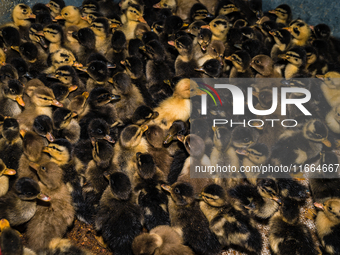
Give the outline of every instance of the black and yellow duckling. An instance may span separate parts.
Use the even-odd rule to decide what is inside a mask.
[[[65,47],[64,44],[64,33],[62,27],[56,24],[52,24],[47,26],[43,29],[43,34],[45,38],[49,43],[49,53],[53,53],[60,49],[61,48]]]
[[[13,23],[8,24],[11,25],[19,29],[20,33],[21,34],[23,38],[28,38],[28,31],[29,27],[31,24],[31,19],[35,19],[36,17],[33,13],[31,8],[28,5],[22,3],[18,4],[13,8],[12,15],[11,15]]]
[[[269,222],[269,237],[270,247],[274,255],[275,254],[305,254],[307,249],[309,254],[319,254],[314,241],[310,232],[306,225],[299,223],[299,212],[300,206],[296,201],[288,199],[283,199],[279,211],[275,213]]]
[[[212,59],[205,61],[203,65],[201,67],[194,69],[197,71],[202,72],[206,75],[201,76],[204,78],[217,78],[221,76],[223,71],[223,67],[220,61],[216,59]]]
[[[125,35],[123,32],[118,30],[114,32],[111,38],[111,50],[110,48],[106,55],[107,59],[112,63],[114,63],[119,69],[119,64],[123,61],[125,60],[127,54],[126,53],[127,43]]]
[[[248,52],[242,50],[240,51],[236,51],[235,53],[228,57],[226,57],[226,60],[230,60],[233,64],[233,68],[231,69],[229,77],[232,78],[249,78],[254,77],[250,68],[251,58]]]
[[[37,15],[36,16],[35,23],[38,23],[44,26],[45,26],[52,23],[52,18],[50,13],[50,9],[46,6],[46,4],[41,3],[37,3],[33,5],[32,10],[33,14]]]
[[[195,21],[200,20],[209,22],[214,16],[208,11],[208,6],[204,4],[200,3],[195,3],[192,7],[190,11],[190,23],[194,22]],[[213,1],[212,1],[208,4],[212,5],[210,4],[214,5]]]
[[[53,142],[55,139],[52,133],[53,133],[53,125],[52,120],[49,116],[45,115],[39,115],[34,119],[33,126],[32,130],[42,137],[46,138],[46,144],[47,146],[48,142]]]
[[[45,5],[50,9],[50,13],[53,18],[54,18],[60,15],[61,11],[65,6],[65,4],[64,0],[52,0],[47,4]]]
[[[163,173],[156,165],[151,154],[147,153],[136,153],[137,161],[137,167],[138,169],[134,176],[133,180],[132,180],[136,197],[136,202],[141,208],[143,212],[143,219],[144,217],[143,225],[148,231],[160,225],[170,225],[169,213],[167,209],[168,199],[166,194],[162,190],[160,185],[165,183],[165,179]]]
[[[340,200],[336,198],[332,198],[322,203],[314,203],[314,206],[322,210],[317,213],[316,221],[315,219],[316,228],[318,236],[321,241],[322,248],[329,254],[338,254],[340,250],[339,244],[337,241],[339,237],[339,229],[340,225],[339,216],[340,204]]]
[[[340,77],[340,73],[336,71],[328,71],[326,74],[322,75],[315,76],[323,81],[320,88],[327,102],[331,107],[335,107],[340,104],[340,102],[338,98],[339,92],[339,88],[340,84],[338,81]]]
[[[271,57],[270,57],[266,55],[258,55],[252,58],[250,65],[257,73],[255,76],[257,78],[279,78],[283,77],[274,69],[274,63]]]
[[[9,80],[9,81],[2,84],[1,89],[0,102],[0,106],[2,110],[1,113],[7,116],[13,117],[16,118],[22,111],[25,104],[22,97],[24,89],[23,85],[20,81],[16,80]]]
[[[127,175],[118,171],[109,176],[109,185],[103,193],[95,220],[95,226],[98,232],[99,231],[108,247],[118,255],[133,255],[131,246],[134,238],[142,232],[142,215],[141,210],[138,205],[133,204],[130,200],[132,190],[131,183]],[[116,208],[113,211],[112,208]]]
[[[77,7],[73,6],[65,6],[61,11],[60,15],[56,16],[55,19],[58,20],[65,20],[65,24],[64,25],[66,28],[70,26],[76,26],[80,29],[85,27],[89,27],[89,23],[86,21],[82,19],[82,16],[80,11]]]
[[[233,12],[238,12],[239,10],[238,8],[232,1],[228,0],[221,0],[216,7],[215,14],[215,16],[223,15],[227,15]]]
[[[79,140],[80,136],[80,127],[78,121],[73,118],[77,115],[70,110],[66,108],[58,108],[58,109],[54,111],[52,116],[54,133],[56,138],[64,138],[68,140],[71,144],[74,144]]]
[[[290,6],[286,4],[283,4],[278,6],[273,10],[268,12],[274,14],[277,16],[276,21],[278,23],[284,24],[286,26],[290,24],[292,17],[292,12]]]
[[[90,27],[94,33],[95,34],[95,38],[96,50],[100,53],[104,55],[107,53],[109,48],[108,47],[107,41],[109,41],[111,40],[111,36],[109,33],[109,25],[107,19],[103,18],[97,18],[92,22]]]
[[[127,41],[128,41],[135,38],[135,30],[137,26],[140,22],[146,23],[146,22],[143,17],[143,11],[141,6],[137,4],[130,4],[125,11],[123,15],[124,15],[125,22],[123,22],[123,25],[118,29],[123,32],[124,32]]]
[[[279,60],[279,55],[283,54],[291,47],[291,43],[292,37],[289,31],[288,31],[284,29],[278,29],[274,31],[269,31],[269,33],[273,38],[275,43],[274,44],[271,49],[271,53],[270,54],[271,58],[275,61]]]
[[[150,121],[158,116],[158,112],[154,111],[149,107],[145,105],[141,105],[143,106],[138,107],[134,113],[131,120],[132,123],[138,125],[146,124]]]
[[[92,253],[84,249],[78,247],[71,243],[72,242],[68,239],[65,239],[55,238],[50,242],[48,249],[49,254],[56,254],[65,255],[69,253],[71,253],[77,255],[92,255]]]
[[[37,182],[27,177],[24,177],[17,180],[14,185],[12,189],[4,196],[0,198],[0,206],[1,204],[0,217],[2,219],[7,219],[11,225],[16,226],[27,222],[32,219],[37,209],[37,199],[39,199],[46,202],[51,201],[49,197],[41,193],[41,190]]]
[[[206,49],[207,51],[201,58],[197,59],[197,63],[200,67],[201,66],[208,60],[211,59],[215,59],[219,60],[222,65],[223,63],[223,57],[225,50],[225,48],[222,42],[217,40],[215,40],[211,42]]]
[[[4,163],[2,159],[0,159],[0,170],[1,168],[0,175],[0,185],[1,183],[0,190],[0,197],[3,197],[8,191],[10,186],[9,185],[9,180],[10,176],[12,176],[16,174],[16,171],[13,169],[7,168],[7,167]]]
[[[70,105],[69,103],[68,109],[72,111],[72,113],[76,115],[77,116],[77,120],[80,119],[85,111],[87,99],[89,95],[90,94],[86,91],[81,94],[76,96],[70,100]]]
[[[316,77],[316,75],[323,75],[326,73],[327,73],[329,66],[327,62],[323,59],[319,57],[319,55],[318,51],[315,47],[311,46],[307,46],[305,47],[307,59],[306,64],[306,72],[312,75],[312,77]]]
[[[1,35],[3,43],[3,49],[6,54],[6,61],[9,62],[9,60],[13,59],[14,58],[20,57],[20,54],[14,49],[12,48],[19,46],[22,42],[19,31],[14,27],[8,26],[1,29]]]
[[[98,12],[99,10],[99,5],[97,1],[93,0],[87,0],[83,1],[81,8],[81,12],[83,17],[89,14],[94,12]]]
[[[137,170],[136,157],[136,152],[146,153],[148,150],[148,144],[146,140],[143,136],[143,134],[149,127],[145,125],[140,126],[134,125],[130,125],[125,127],[120,134],[119,141],[114,148],[114,152],[113,163],[116,169],[119,171],[126,173],[131,180]]]
[[[192,255],[194,254],[191,249],[187,246],[183,245],[183,240],[181,236],[172,227],[168,226],[158,226],[150,231],[149,233],[144,233],[140,235],[135,238],[132,244],[133,254],[135,255],[139,255],[143,254],[148,255],[156,254],[169,255],[173,254]]]
[[[283,70],[282,75],[285,79],[289,79],[296,75],[301,74],[303,73],[306,65],[307,61],[306,51],[301,47],[295,47],[290,49],[282,56],[279,57],[281,58],[288,61],[288,63],[284,68],[284,72]]]
[[[309,25],[304,21],[300,19],[297,19],[292,21],[287,29],[291,34],[293,38],[292,41],[293,45],[298,46],[306,46],[311,35],[311,30]]]
[[[61,48],[55,52],[50,54],[47,60],[48,64],[49,67],[43,71],[47,74],[55,73],[56,69],[57,69],[60,67],[66,65],[79,67],[79,63],[76,62],[76,59],[73,53],[67,49]]]
[[[57,83],[55,83],[49,86],[52,89],[56,99],[57,100],[66,107],[70,104],[70,100],[68,97],[70,93],[78,89],[79,88],[75,85],[73,85],[69,87],[65,85]]]
[[[283,133],[277,142],[272,149],[272,153],[270,159],[271,164],[276,165],[281,165],[279,164],[288,165],[293,164],[297,165],[304,164],[308,160],[318,156],[321,151],[324,145],[331,148],[331,144],[329,140],[327,140],[328,134],[328,130],[325,124],[321,120],[317,119],[311,119],[303,125],[302,130],[291,132]]]
[[[216,235],[222,247],[229,247],[233,245],[240,249],[243,249],[251,253],[260,254],[262,247],[262,238],[253,220],[246,215],[234,208],[227,200],[227,196],[224,190],[221,186],[212,183],[204,188],[200,195],[202,201],[199,202],[200,208],[208,220],[210,228]]]
[[[211,42],[212,34],[212,32],[208,29],[202,28],[204,29],[200,29],[198,34],[197,35],[196,40],[194,40],[194,45],[193,49],[194,53],[194,58],[197,60],[204,56],[207,52],[206,52],[208,47]]]
[[[223,42],[226,42],[227,36],[229,29],[228,19],[224,16],[220,16],[222,15],[218,16],[209,23],[209,29],[211,30],[212,34],[212,41],[215,40],[219,40]]]
[[[38,206],[35,214],[29,222],[27,226],[28,246],[35,251],[36,251],[48,248],[50,242],[54,238],[62,238],[66,232],[68,227],[72,225],[74,219],[75,211],[72,204],[72,198],[70,193],[63,181],[63,171],[55,162],[40,163],[42,164],[31,163],[30,165],[37,173],[39,177],[39,184],[42,192],[50,197],[50,202],[41,206]],[[52,225],[54,229],[50,229]]]
[[[163,189],[170,193],[169,205],[168,205],[171,222],[171,224],[182,237],[185,245],[187,245],[192,249],[195,254],[218,254],[221,248],[218,240],[214,233],[209,228],[209,222],[200,209],[198,205],[195,201],[193,188],[190,184],[177,182],[172,185],[173,186],[162,185]]]
[[[79,29],[78,31],[72,32],[72,37],[77,40],[78,44],[75,44],[74,50],[78,60],[82,65],[86,65],[89,55],[96,52],[96,36],[92,29],[87,27],[85,28]]]
[[[86,91],[90,93],[94,88],[99,87],[110,87],[107,83],[108,79],[108,71],[107,64],[102,61],[94,60],[89,63],[88,66],[84,67],[78,68],[79,69],[86,72],[89,76],[89,79],[87,80],[86,87]]]
[[[120,101],[114,105],[118,115],[118,118],[125,123],[132,118],[133,114],[138,107],[144,104],[144,100],[139,90],[131,81],[130,77],[125,73],[117,73],[108,81],[112,84],[113,90],[112,88],[112,93],[120,95]]]

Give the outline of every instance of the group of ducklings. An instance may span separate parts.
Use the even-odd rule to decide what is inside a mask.
[[[283,4],[264,14],[261,0],[188,0],[123,0],[119,3],[109,0],[84,0],[82,7],[66,6],[63,0],[52,0],[48,3],[38,3],[31,8],[23,3],[15,6],[12,13],[12,22],[1,26],[0,33],[0,254],[92,254],[74,246],[64,237],[76,218],[88,224],[93,224],[107,247],[116,255],[220,254],[221,250],[230,248],[250,254],[260,254],[264,247],[258,224],[268,224],[270,248],[273,254],[340,254],[340,196],[338,175],[328,176],[321,174],[309,179],[310,190],[289,174],[280,177],[255,173],[234,174],[228,177],[208,174],[196,179],[190,177],[190,164],[205,165],[259,166],[263,164],[303,166],[313,161],[321,165],[338,165],[338,157],[331,151],[339,146],[340,122],[340,95],[339,40],[331,35],[331,29],[323,23],[313,27],[300,19],[293,20],[290,6]],[[259,79],[254,80],[253,93],[257,109],[268,109],[272,103],[272,86],[308,88],[313,95],[306,106],[314,117],[306,118],[294,107],[288,107],[288,118],[300,120],[295,128],[271,128],[270,123],[254,128],[240,126],[211,128],[208,120],[200,118],[200,112],[193,107],[203,92],[190,78],[219,78],[280,78],[278,83],[267,85]],[[310,192],[317,208],[315,223],[321,246],[317,247],[308,228],[299,221],[299,212]],[[232,102],[230,95],[224,94],[224,107],[209,105],[209,111],[216,119],[231,116]],[[28,247],[23,247],[19,233],[11,227],[24,225]],[[203,127],[205,133],[190,134],[190,125]],[[264,117],[246,114],[245,119],[260,119]],[[291,93],[290,99],[302,97],[300,93]],[[279,109],[272,114],[280,120]],[[319,81],[298,79],[317,77]]]

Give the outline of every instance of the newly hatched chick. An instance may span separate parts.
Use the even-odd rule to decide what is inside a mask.
[[[64,33],[62,27],[56,24],[52,24],[47,26],[43,29],[43,34],[46,40],[49,41],[49,53],[53,53],[60,49],[60,48],[64,47]]]
[[[282,56],[279,57],[281,58],[288,61],[289,62],[285,67],[283,72],[282,75],[285,79],[289,79],[296,75],[301,74],[303,74],[306,64],[307,59],[306,55],[306,51],[301,47],[295,47],[290,49]]]
[[[13,169],[11,169],[7,168],[7,167],[2,160],[1,158],[0,161],[0,197],[4,196],[8,191],[9,189],[9,176],[15,175],[16,173],[17,172]]]
[[[150,255],[171,255],[175,254],[188,255],[192,255],[194,254],[191,249],[183,244],[183,239],[172,227],[168,226],[158,226],[150,231],[149,233],[144,233],[140,235],[135,238],[132,244],[133,254],[136,255],[143,255],[141,254]]]
[[[45,5],[50,9],[50,13],[53,18],[58,17],[56,16],[60,15],[61,10],[65,7],[65,2],[62,0],[52,0],[47,4]]]
[[[219,40],[223,42],[226,42],[227,36],[229,29],[228,19],[224,16],[220,15],[221,16],[218,16],[213,20],[209,23],[209,29],[210,29],[212,33],[212,37],[211,40]]]
[[[16,80],[9,80],[8,82],[2,83],[1,89],[0,92],[0,103],[1,113],[6,116],[11,116],[9,117],[15,118],[21,113],[25,104],[22,97],[24,89],[23,85],[20,81]]]
[[[216,59],[209,59],[200,67],[197,69],[195,69],[196,71],[203,72],[202,78],[217,78],[221,76],[223,69],[223,67],[220,61]]]
[[[280,73],[277,72],[274,68],[274,63],[271,57],[270,57],[266,55],[256,55],[251,61],[250,66],[257,72],[258,72],[255,77],[256,78],[280,78],[282,77]]]
[[[95,227],[100,232],[103,237],[103,239],[107,244],[110,249],[118,255],[132,255],[132,247],[131,247],[133,240],[142,230],[141,219],[142,221],[142,214],[138,205],[133,204],[130,200],[132,188],[128,176],[121,172],[117,172],[109,175],[109,185],[103,193],[95,220]]]
[[[248,52],[247,52],[243,50],[241,51],[237,51],[233,54],[231,56],[224,58],[227,60],[231,61],[233,64],[233,68],[231,69],[229,77],[232,78],[249,78],[254,77],[250,68],[251,58]]]
[[[90,26],[88,25],[90,24],[86,21],[82,19],[82,16],[80,11],[77,7],[73,6],[65,6],[61,11],[60,15],[56,16],[55,19],[58,20],[65,20],[65,24],[64,25],[66,28],[70,26],[75,26],[79,27],[79,29]]]
[[[281,23],[285,25],[287,25],[291,22],[292,16],[292,12],[290,6],[286,4],[283,4],[278,6],[273,10],[268,12],[274,14],[277,16],[276,21],[277,23]]]
[[[36,211],[37,207],[37,199],[41,199],[41,200],[46,202],[51,201],[49,197],[41,193],[41,190],[37,182],[27,177],[24,177],[17,180],[14,185],[12,189],[4,196],[0,198],[0,218],[3,219],[4,218],[8,220],[11,225],[16,226],[24,223],[30,220],[34,215]]]
[[[218,240],[214,233],[209,228],[209,222],[200,209],[194,198],[194,192],[192,186],[187,183],[176,182],[172,186],[162,185],[163,189],[170,193],[169,205],[168,205],[171,223],[172,227],[182,236],[184,243],[192,249],[195,254],[203,255],[219,254],[221,248]]]
[[[298,18],[298,19],[292,21],[287,29],[291,34],[293,38],[292,41],[293,45],[298,46],[306,46],[311,35],[311,30],[308,24],[304,21]]]
[[[35,19],[36,17],[37,16],[32,13],[32,10],[28,5],[21,3],[19,4],[18,4],[13,8],[12,15],[11,15],[13,23],[9,23],[8,25],[11,25],[19,29],[22,38],[28,37],[27,32],[28,29],[31,24],[31,20],[29,19]]]
[[[38,115],[34,120],[33,127],[33,131],[35,132],[39,135],[47,139],[46,144],[47,146],[48,142],[52,142],[55,140],[53,134],[53,126],[52,121],[50,117],[46,115]]]
[[[140,5],[136,4],[130,4],[124,12],[124,17],[126,21],[122,23],[124,24],[118,29],[123,32],[124,32],[127,42],[128,41],[135,38],[135,30],[137,26],[140,22],[146,23],[146,22],[143,17],[143,13],[142,8]]]
[[[222,247],[227,247],[231,245],[235,245],[248,251],[255,254],[260,254],[262,247],[262,239],[260,234],[251,218],[236,209],[226,201],[227,197],[224,190],[220,185],[212,184],[205,187],[200,195],[202,200],[199,203],[201,210],[209,221],[210,228],[216,235]]]
[[[275,42],[275,43],[271,49],[271,51],[270,55],[273,60],[274,61],[275,61],[279,60],[279,56],[280,54],[284,54],[291,46],[291,35],[288,30],[283,29],[279,29],[274,31],[269,31],[269,33],[273,38]]]
[[[273,254],[278,255],[285,254],[290,255],[299,255],[305,254],[308,249],[308,254],[312,254],[314,255],[319,254],[316,248],[315,243],[308,228],[304,224],[299,222],[299,211],[300,207],[296,201],[288,199],[284,199],[281,206],[279,211],[275,213],[269,222],[269,237],[270,247],[273,252]]]
[[[94,33],[95,35],[95,44],[96,50],[100,53],[104,55],[106,55],[109,49],[107,42],[111,40],[111,36],[109,33],[109,26],[108,22],[106,18],[97,18],[92,22],[90,27]]]
[[[223,63],[223,57],[225,50],[225,48],[222,42],[217,40],[213,40],[209,45],[207,48],[207,53],[197,60],[197,64],[200,66],[202,66],[207,60],[212,59],[216,59]]]
[[[74,219],[75,211],[72,204],[72,199],[71,195],[63,181],[63,171],[55,162],[40,163],[42,164],[31,163],[30,166],[36,170],[39,177],[39,182],[42,192],[46,193],[51,199],[49,203],[37,207],[37,211],[33,217],[28,223],[27,228],[28,243],[29,247],[36,251],[44,249],[48,247],[50,242],[53,238],[62,238],[66,232],[68,227],[72,225]]]
[[[52,115],[54,133],[56,138],[64,138],[68,140],[71,144],[75,144],[79,139],[80,137],[80,126],[78,122],[73,118],[78,115],[77,114],[68,109],[64,108],[58,108],[58,109],[54,111],[53,116]]]

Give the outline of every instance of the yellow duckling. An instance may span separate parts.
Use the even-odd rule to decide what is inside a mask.
[[[127,42],[128,41],[135,38],[135,30],[137,26],[140,22],[146,23],[146,22],[143,17],[143,12],[141,6],[140,6],[136,4],[130,4],[123,15],[122,20],[126,20],[123,24],[123,26],[118,30],[121,30],[125,34]]]
[[[77,7],[73,6],[67,6],[63,8],[60,15],[54,18],[57,20],[65,20],[65,26],[66,28],[70,26],[76,26],[80,28],[89,27],[89,23],[86,20],[82,19],[82,16],[80,11]]]

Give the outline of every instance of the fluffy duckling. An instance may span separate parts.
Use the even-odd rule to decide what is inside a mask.
[[[301,47],[295,47],[290,49],[286,52],[284,56],[281,56],[281,58],[288,61],[289,62],[285,67],[284,69],[283,76],[285,79],[289,79],[298,74],[304,73],[303,72],[305,68],[307,59],[306,55],[306,51]]]
[[[125,173],[132,179],[134,174],[137,170],[136,159],[136,153],[139,152],[143,153],[147,152],[148,148],[148,144],[146,140],[142,135],[149,127],[145,125],[141,126],[133,125],[129,125],[123,129],[121,133],[119,138],[119,142],[114,146],[114,152],[113,163],[117,170],[121,171]]]
[[[63,106],[60,102],[56,100],[54,95],[52,89],[48,88],[49,87],[40,86],[30,93],[30,101],[25,108],[25,110],[19,115],[17,119],[20,125],[20,129],[24,129],[28,130],[32,128],[35,117],[42,115],[46,115],[51,118],[52,116],[52,106],[62,107]]]
[[[222,66],[220,61],[216,59],[212,59],[208,60],[200,67],[194,70],[204,73],[203,78],[217,78],[221,76],[223,71],[223,66]]]
[[[210,29],[207,29],[201,28],[198,33],[196,39],[193,43],[194,45],[193,50],[194,54],[194,58],[197,60],[203,57],[207,52],[206,52],[209,45],[211,43],[212,33]]]
[[[338,78],[340,78],[340,73],[339,73],[335,71],[330,71],[323,75],[317,75],[316,77],[322,80],[323,82],[321,85],[321,90],[326,100],[331,107],[335,107],[340,104],[340,102],[338,99],[339,91],[339,87]]]
[[[216,184],[212,184],[205,187],[200,195],[202,200],[199,204],[201,210],[209,221],[210,228],[216,235],[222,247],[227,247],[231,245],[236,245],[236,247],[242,248],[254,254],[260,254],[262,247],[262,237],[257,229],[253,220],[246,215],[236,209],[230,204],[226,200],[227,195],[222,187]]]
[[[47,205],[38,206],[35,214],[29,222],[27,226],[28,243],[29,247],[36,251],[44,249],[48,247],[53,238],[62,238],[66,232],[68,227],[72,225],[74,218],[75,211],[72,204],[72,199],[71,195],[63,181],[63,171],[55,162],[40,163],[42,164],[31,163],[30,165],[37,173],[39,177],[39,182],[42,192],[46,193],[50,197],[51,201]],[[53,225],[53,230],[50,229]]]
[[[95,227],[100,232],[103,237],[103,240],[107,243],[108,247],[118,255],[132,255],[132,247],[131,247],[133,240],[142,230],[141,219],[142,221],[142,215],[139,206],[130,202],[131,192],[132,190],[130,180],[126,174],[119,172],[109,175],[109,180],[110,184],[104,192],[101,199],[95,221]],[[116,228],[112,229],[113,225]],[[116,208],[113,211],[112,208]]]
[[[43,34],[46,40],[49,41],[49,53],[53,53],[59,50],[60,48],[64,48],[64,33],[62,27],[56,24],[52,24],[47,26],[43,29]]]
[[[126,57],[126,53],[127,43],[125,35],[122,31],[117,30],[117,31],[114,32],[111,38],[111,48],[106,55],[107,59],[111,62],[115,64],[116,64],[117,68],[119,68],[119,63],[120,65],[121,61],[124,61]]]
[[[277,16],[276,21],[278,23],[286,25],[290,24],[292,17],[292,12],[290,6],[286,4],[283,4],[278,6],[273,10],[268,12],[274,14]]]
[[[115,104],[115,108],[117,112],[119,119],[125,123],[132,118],[133,114],[138,107],[144,104],[144,100],[140,92],[136,86],[132,83],[130,78],[127,74],[123,73],[117,73],[108,81],[111,82],[113,86],[112,93],[120,95],[120,101]]]
[[[52,121],[53,119],[53,127],[54,131],[56,134],[56,138],[64,138],[68,140],[71,144],[74,144],[79,140],[80,136],[80,127],[79,123],[73,118],[77,115],[70,110],[65,108],[59,108],[53,112]]]
[[[138,125],[146,124],[150,121],[158,116],[158,112],[154,111],[149,107],[145,105],[141,105],[143,106],[138,107],[134,113],[131,120],[132,123]]]
[[[270,55],[273,60],[275,61],[279,60],[279,55],[283,54],[290,48],[291,44],[291,40],[292,36],[291,36],[290,32],[284,29],[280,29],[273,31],[269,31],[269,33],[273,38],[275,43],[271,49]]]
[[[228,57],[226,57],[226,60],[228,60],[232,62],[233,66],[233,68],[231,69],[229,77],[232,78],[249,78],[254,77],[250,68],[251,58],[248,52],[242,50],[240,51],[236,51],[235,53]]]
[[[327,61],[323,60],[325,59],[320,58],[318,51],[315,47],[311,46],[307,46],[305,47],[307,59],[306,64],[306,72],[310,73],[313,76],[311,77],[315,77],[317,74],[321,74],[321,75],[325,74],[328,70],[329,67]]]
[[[212,33],[212,37],[211,40],[219,40],[223,42],[226,42],[227,36],[229,30],[229,26],[227,18],[225,16],[219,15],[221,16],[218,16],[213,20],[209,23],[209,29],[210,29]]]
[[[17,5],[13,8],[13,9],[11,17],[12,17],[13,23],[8,25],[13,25],[19,29],[23,38],[28,38],[27,31],[31,23],[30,19],[35,19],[36,17],[32,12],[32,10],[28,5],[21,3]]]
[[[50,54],[47,61],[48,61],[48,65],[51,66],[45,70],[44,69],[44,73],[48,74],[53,73],[60,67],[65,65],[74,66],[79,66],[79,63],[76,62],[76,59],[73,53],[66,49],[62,48]]]
[[[172,227],[168,226],[158,226],[150,231],[149,233],[144,233],[140,235],[135,238],[132,244],[133,254],[135,255],[139,255],[143,254],[150,255],[154,254],[161,255],[181,254],[184,255],[192,255],[194,254],[191,249],[183,244],[183,239]]]
[[[256,78],[282,78],[282,76],[274,68],[274,63],[271,57],[270,57],[266,55],[256,55],[251,61],[250,65],[257,73],[255,77]]]
[[[47,4],[45,5],[50,9],[50,13],[53,18],[54,18],[60,15],[61,11],[65,6],[65,4],[64,0],[52,0]]]
[[[77,119],[81,119],[82,116],[85,111],[87,99],[89,95],[90,94],[86,91],[81,94],[76,96],[70,100],[70,105],[69,103],[68,109],[71,110],[72,113],[77,115],[78,116]]]
[[[0,106],[2,110],[2,114],[15,118],[22,112],[22,107],[26,106],[24,101],[22,97],[24,89],[23,85],[20,81],[16,80],[9,80],[9,81],[2,84],[0,92]]]
[[[325,120],[327,126],[330,130],[331,131],[336,134],[340,134],[340,105],[333,107],[331,111],[326,115]]]
[[[12,226],[16,226],[24,223],[28,221],[33,217],[36,212],[37,206],[37,199],[39,199],[46,202],[51,201],[49,197],[41,193],[41,190],[37,182],[27,177],[24,177],[17,180],[14,185],[12,189],[4,196],[0,198],[0,206],[1,204],[0,217],[2,219],[7,219]]]
[[[215,16],[223,15],[227,15],[233,12],[238,12],[239,10],[235,4],[232,1],[228,0],[221,0],[216,7],[215,14]]]
[[[82,19],[82,16],[80,11],[77,7],[73,6],[65,6],[61,11],[60,15],[56,16],[55,19],[58,20],[65,20],[65,25],[64,23],[65,28],[69,27],[70,26],[76,26],[80,29],[85,27],[89,27],[89,23],[86,21]]]
[[[209,3],[197,3],[193,5],[190,11],[190,23],[191,23],[198,20],[206,20],[210,21],[214,16],[210,13],[209,13],[207,4],[209,4],[210,9],[212,9],[210,8],[216,4],[212,1]]]
[[[308,24],[304,21],[300,19],[297,19],[292,21],[287,29],[291,34],[293,38],[292,41],[293,45],[298,46],[306,46],[311,35],[311,30]]]
[[[293,200],[284,199],[281,206],[279,211],[275,213],[269,222],[269,237],[270,247],[274,254],[305,254],[307,249],[309,254],[319,254],[314,241],[308,228],[303,224],[299,222],[299,210],[300,208],[297,202]]]
[[[173,122],[177,120],[187,121],[190,116],[190,97],[204,94],[204,92],[199,89],[197,83],[191,83],[190,79],[184,78],[178,81],[175,86],[173,96],[172,96],[161,102],[159,106],[155,109],[159,114],[159,116],[153,120],[153,123],[159,125],[162,129],[166,130],[170,128]]]
[[[340,224],[339,218],[340,200],[336,198],[332,199],[332,198],[322,203],[314,203],[314,206],[322,210],[318,212],[315,223],[316,225],[318,237],[320,238],[323,248],[327,253],[331,254],[335,254],[339,253],[340,249],[339,244],[337,241],[339,237],[338,231],[339,231]]]
[[[128,41],[135,38],[135,30],[137,26],[140,22],[146,23],[146,22],[143,17],[143,11],[141,6],[137,4],[129,4],[123,15],[126,21],[123,24],[119,29],[120,31],[124,32],[127,41]]]
[[[136,194],[136,202],[142,209],[144,218],[143,225],[149,231],[155,227],[161,225],[170,225],[169,214],[167,210],[168,199],[166,194],[162,191],[160,185],[165,183],[164,173],[156,166],[152,156],[148,153],[136,153],[137,161],[137,166],[138,170],[134,175],[133,181],[134,191]]]
[[[15,175],[16,173],[17,172],[13,169],[9,169],[4,163],[2,159],[0,159],[0,170],[1,168],[0,175],[0,182],[1,186],[0,187],[0,197],[5,196],[9,189],[9,176]]]
[[[108,50],[107,40],[108,41],[112,40],[111,39],[111,35],[109,33],[109,25],[107,19],[103,18],[97,18],[92,22],[90,27],[94,33],[95,35],[96,50],[100,53],[104,55],[107,54]]]
[[[216,59],[223,63],[223,57],[225,50],[225,48],[222,42],[217,40],[215,40],[211,42],[207,48],[207,54],[206,54],[197,60],[197,64],[200,66],[202,66],[207,60],[212,59]]]
[[[49,116],[45,115],[39,115],[34,119],[33,126],[33,131],[37,133],[39,135],[47,139],[49,143],[50,142],[53,142],[55,139],[52,133],[53,133],[53,127],[52,120]],[[47,142],[46,145],[48,144]]]
[[[209,228],[209,223],[204,215],[195,201],[193,188],[190,184],[177,182],[170,186],[166,185],[162,185],[163,189],[170,193],[169,206],[168,204],[171,224],[182,237],[185,244],[191,248],[195,254],[218,254],[221,248],[218,240],[214,233]]]

